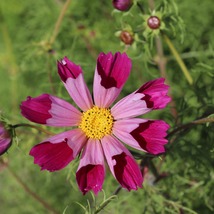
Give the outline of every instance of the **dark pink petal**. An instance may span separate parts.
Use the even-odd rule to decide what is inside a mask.
[[[132,136],[138,143],[142,149],[152,154],[157,154],[165,152],[165,150],[164,145],[168,143],[168,140],[166,139],[165,138],[167,134],[166,132],[169,128],[169,125],[163,121],[159,120],[155,120],[157,121],[148,121],[144,123],[140,123],[139,126],[130,133]]]
[[[169,86],[164,84],[164,78],[160,78],[155,80],[150,81],[143,85],[140,89],[135,92],[137,93],[141,93],[145,95],[145,96],[141,99],[146,101],[147,105],[148,108],[157,109],[161,109],[165,107],[171,100],[172,99],[168,96],[167,95]]]
[[[28,97],[27,100],[22,102],[20,107],[21,109],[21,113],[24,117],[33,122],[41,124],[46,124],[46,120],[52,117],[49,111],[51,108],[51,103],[52,103],[49,97],[51,95],[45,94],[43,94],[35,98]]]
[[[93,106],[93,103],[91,95],[89,90],[84,80],[82,71],[81,67],[75,64],[65,57],[61,62],[58,62],[58,72],[64,84],[64,85],[68,92],[71,97],[78,106],[84,111],[86,111]]]
[[[113,162],[115,159],[116,163],[114,166],[114,171],[116,178],[121,185],[123,187],[129,190],[129,191],[133,189],[136,190],[137,190],[138,187],[142,187],[142,181],[143,183],[141,171],[140,172],[139,167],[136,163],[134,159],[123,152],[123,153],[113,156],[112,158]]]
[[[11,145],[12,144],[12,140],[9,135],[8,131],[4,128],[3,124],[0,123],[0,155],[1,155],[7,151]]]
[[[102,165],[94,165],[89,164],[86,166],[84,166],[76,173],[76,177],[80,190],[84,193],[82,194],[86,194],[88,191],[93,190],[95,194],[102,190],[102,186],[104,179],[105,175],[104,168]]]
[[[113,0],[112,3],[114,7],[118,10],[123,11],[128,11],[131,7],[133,4],[133,0]]]
[[[118,52],[114,55],[111,53],[106,54],[102,53],[99,56],[97,60],[97,64],[95,72],[93,88],[95,104],[99,106],[100,107],[108,107],[112,104],[119,94],[129,75],[131,70],[131,61],[125,53],[122,54]]]
[[[129,190],[134,189],[132,190],[137,190],[138,187],[142,187],[143,178],[139,167],[128,150],[115,138],[111,136],[105,136],[101,141],[103,149],[107,162],[112,173],[121,185],[123,187]]]
[[[62,142],[54,144],[50,142],[44,142],[37,145],[32,148],[30,152],[30,155],[34,157],[34,163],[39,165],[41,168],[41,170],[47,170],[52,172],[53,171],[60,170],[67,166],[74,158],[73,157],[73,152],[71,148],[68,145],[66,141],[62,141]]]
[[[70,77],[74,79],[76,79],[81,72],[82,74],[82,70],[80,66],[75,64],[66,57],[64,57],[60,62],[59,60],[57,64],[58,66],[58,72],[63,82],[67,82],[65,81]]]
[[[97,140],[89,139],[83,151],[78,169],[76,174],[76,178],[79,188],[85,195],[88,191],[93,190],[96,195],[99,191],[101,191],[105,175],[104,160],[103,152],[99,140]]]

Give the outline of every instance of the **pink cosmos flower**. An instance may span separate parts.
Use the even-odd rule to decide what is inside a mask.
[[[0,121],[0,155],[4,154],[9,148],[11,146],[12,140],[8,132],[5,128],[3,124]]]
[[[84,80],[82,70],[80,66],[75,64],[65,57],[58,64],[58,72],[64,85],[71,97],[80,109],[79,110],[69,103],[55,96],[44,94],[34,98],[28,97],[21,105],[21,112],[24,117],[33,122],[50,126],[65,127],[69,127],[73,126],[74,128],[51,137],[43,141],[31,149],[30,155],[34,157],[34,163],[38,164],[42,170],[46,170],[53,171],[62,169],[81,153],[80,163],[76,173],[76,179],[80,189],[84,194],[92,189],[96,195],[102,188],[105,175],[105,160],[106,160],[111,172],[123,188],[136,190],[142,186],[143,178],[139,167],[129,151],[124,145],[124,143],[138,150],[155,154],[163,153],[165,151],[164,146],[167,142],[165,138],[169,125],[160,120],[154,120],[135,118],[135,117],[146,113],[156,109],[163,109],[171,99],[167,96],[168,86],[164,84],[164,79],[161,78],[148,82],[138,89],[118,102],[111,109],[110,107],[120,93],[129,75],[131,68],[131,61],[125,53],[122,54],[118,52],[114,55],[111,53],[106,54],[102,53],[98,57],[95,71],[93,89],[93,99]]]

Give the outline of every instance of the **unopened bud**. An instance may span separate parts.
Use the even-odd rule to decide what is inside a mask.
[[[113,0],[112,3],[115,9],[116,8],[117,10],[124,11],[128,11],[131,7],[133,4],[133,0]]]
[[[160,19],[156,16],[150,16],[147,20],[147,25],[148,25],[150,29],[154,29],[154,30],[159,28],[161,24],[161,23]]]
[[[121,41],[125,43],[127,45],[131,45],[134,41],[133,35],[129,32],[127,31],[122,31],[120,35],[120,37]]]

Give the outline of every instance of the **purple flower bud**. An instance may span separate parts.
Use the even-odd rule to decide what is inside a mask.
[[[133,4],[133,0],[113,0],[112,3],[115,9],[116,8],[117,10],[124,11],[128,11],[131,7]]]
[[[147,25],[148,25],[150,29],[158,29],[160,27],[161,23],[160,19],[156,16],[150,16],[147,21]]]
[[[4,126],[0,121],[0,155],[1,155],[7,151],[11,145],[12,144],[12,140],[10,136],[8,131],[7,131]]]

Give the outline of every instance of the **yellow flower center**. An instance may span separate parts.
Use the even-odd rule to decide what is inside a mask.
[[[100,108],[96,106],[93,107],[85,112],[83,112],[81,121],[79,125],[79,128],[85,133],[87,137],[95,139],[100,139],[104,137],[106,135],[111,134],[112,130],[113,122],[113,117],[111,114],[110,109],[102,108]]]

